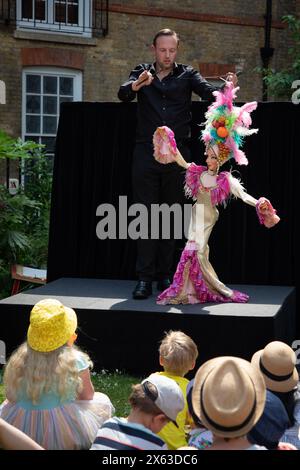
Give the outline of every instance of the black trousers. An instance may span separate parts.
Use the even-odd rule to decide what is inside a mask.
[[[184,193],[183,189],[185,170],[174,163],[164,165],[156,161],[153,156],[153,144],[149,142],[144,143],[137,143],[134,152],[132,173],[133,195],[135,202],[145,205],[148,211],[148,239],[137,239],[137,254],[136,271],[139,280],[149,281],[167,278],[172,275],[172,268],[175,245],[174,233],[171,230],[170,239],[162,239],[160,234],[160,239],[151,239],[151,205],[165,203],[169,205],[176,203],[183,204],[184,200]],[[178,147],[186,161],[190,161],[190,150],[186,144],[177,143]]]

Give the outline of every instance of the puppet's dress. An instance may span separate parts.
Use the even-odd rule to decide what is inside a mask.
[[[209,260],[209,238],[214,226],[218,219],[219,213],[216,206],[225,202],[231,196],[239,197],[246,203],[256,207],[257,200],[246,193],[241,183],[228,172],[221,172],[216,178],[208,175],[207,168],[191,163],[186,173],[185,186],[186,194],[197,202],[193,205],[187,244],[183,251],[172,282],[171,286],[160,294],[157,299],[157,304],[190,304],[212,302],[247,302],[249,296],[236,290],[232,290],[220,281]]]

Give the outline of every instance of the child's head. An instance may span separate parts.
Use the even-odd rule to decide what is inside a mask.
[[[80,392],[82,385],[78,372],[76,350],[71,346],[74,340],[77,323],[76,313],[71,309],[65,307],[58,301],[54,299],[46,299],[37,303],[32,309],[30,317],[30,324],[27,336],[27,342],[23,343],[11,356],[6,366],[4,378],[6,396],[11,401],[16,401],[20,393],[27,396],[35,405],[39,402],[40,396],[53,390],[63,399]],[[91,360],[86,356],[87,362],[92,366]]]
[[[177,427],[176,419],[179,412],[183,410],[184,406],[184,398],[180,388],[175,381],[166,377],[157,374],[153,374],[145,379],[141,384],[133,385],[131,394],[129,398],[129,402],[133,410],[147,415],[151,418],[148,422],[148,426],[154,433],[158,433],[167,422],[172,421]]]
[[[35,351],[42,352],[51,352],[68,343],[72,339],[77,327],[77,317],[75,311],[70,308],[64,306],[62,303],[55,299],[44,299],[35,304],[31,311],[30,318],[30,325],[28,329],[27,338],[28,345]]]
[[[195,367],[195,363],[198,356],[198,350],[196,345],[192,339],[184,333],[180,331],[169,331],[165,336],[161,343],[159,350],[160,358],[160,364],[164,369],[165,371],[174,375],[183,376]]]
[[[296,366],[296,355],[294,350],[288,345],[280,341],[273,341],[268,343],[265,348],[256,352],[251,359],[251,363],[260,370],[264,378],[267,389],[273,392],[286,393],[290,392],[295,389],[299,381],[299,375]]]
[[[255,425],[263,413],[266,395],[266,389],[263,378],[261,373],[247,361],[236,357],[219,357],[208,361],[200,367],[196,374],[192,394],[192,402],[194,411],[203,424],[208,429],[215,435],[226,439],[242,437],[248,433]]]

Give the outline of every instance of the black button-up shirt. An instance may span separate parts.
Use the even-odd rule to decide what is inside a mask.
[[[193,91],[203,99],[211,101],[213,99],[212,92],[218,89],[209,84],[199,73],[190,66],[175,63],[172,72],[160,81],[156,75],[150,86],[143,86],[138,92],[134,92],[131,86],[133,82],[137,80],[140,74],[146,69],[155,75],[155,64],[140,64],[131,72],[129,78],[120,88],[118,94],[119,99],[126,102],[132,101],[137,94],[138,100],[137,120],[138,119],[136,138],[138,142],[150,142],[157,127],[166,125],[174,131],[177,141],[183,140],[189,138],[190,134],[191,110],[191,96]]]

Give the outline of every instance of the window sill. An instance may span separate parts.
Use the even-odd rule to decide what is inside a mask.
[[[32,30],[23,30],[19,29],[14,31],[14,37],[17,39],[21,39],[41,41],[50,42],[81,45],[90,46],[97,46],[97,38],[79,37],[69,34],[68,35],[64,34],[45,32],[39,32]]]

